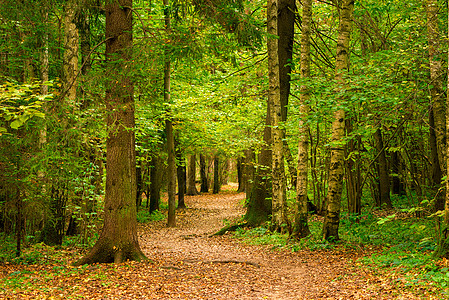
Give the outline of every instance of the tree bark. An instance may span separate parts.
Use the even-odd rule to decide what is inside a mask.
[[[200,154],[200,173],[201,185],[200,192],[203,193],[207,193],[209,190],[208,180],[207,176],[207,172],[206,159],[204,155]]]
[[[348,211],[353,214],[361,214],[361,183],[360,160],[361,162],[360,153],[360,148],[361,140],[360,136],[357,136],[350,140],[349,140],[345,150],[345,158],[346,156],[345,164],[346,186],[348,207]],[[346,136],[350,136],[353,130],[352,120],[346,120]]]
[[[308,155],[309,147],[309,128],[307,120],[309,113],[309,108],[308,104],[310,91],[306,84],[302,84],[300,88],[300,107],[299,130],[298,158],[296,192],[296,204],[295,221],[292,236],[298,239],[308,236],[311,233],[308,225],[308,175],[309,171],[308,164],[309,159]],[[301,80],[307,80],[310,76],[310,36],[312,17],[312,4],[311,0],[302,0],[303,7],[301,33],[301,56],[300,60],[301,68]]]
[[[214,160],[214,175],[213,190],[213,194],[218,194],[220,190],[221,185],[220,183],[219,160],[219,156],[217,155],[215,155]]]
[[[237,192],[242,193],[240,192],[245,192],[246,184],[245,186],[244,167],[244,162],[243,164],[244,158],[242,157],[238,157],[237,160],[237,166],[236,164],[237,171],[237,175],[238,187]]]
[[[338,230],[339,226],[342,188],[343,187],[344,165],[344,145],[345,113],[344,109],[340,108],[334,112],[333,117],[331,141],[331,158],[329,172],[329,178],[327,198],[327,207],[323,227],[323,235],[324,239],[334,241],[339,240]],[[340,89],[344,88],[345,83],[344,74],[346,74],[349,66],[349,47],[354,0],[341,0],[339,24],[336,57],[336,67],[335,80],[339,86],[336,90],[337,94]]]
[[[187,190],[186,195],[199,195],[198,191],[196,187],[196,155],[194,154],[189,157],[188,162]]]
[[[382,134],[380,129],[377,129],[374,135],[377,152],[380,154],[377,157],[378,168],[379,180],[379,196],[378,205],[381,207],[385,206],[385,208],[390,209],[392,208],[392,205],[390,197],[390,182],[388,172],[387,161],[384,147],[383,142]]]
[[[167,227],[176,227],[176,200],[175,196],[176,192],[176,173],[175,148],[173,131],[173,127],[170,109],[167,113],[167,118],[165,124],[167,140],[168,164],[167,172],[168,176],[167,190],[168,196],[168,220]],[[165,53],[164,80],[164,103],[170,103],[170,71],[171,65],[168,51],[166,48]],[[169,10],[169,0],[163,0],[165,21],[165,30],[169,36],[171,28]]]
[[[278,39],[269,36],[267,44],[268,54],[268,74],[269,84],[268,101],[270,104],[271,113],[272,141],[272,219],[272,229],[280,232],[284,232],[289,229],[289,224],[287,216],[286,195],[286,189],[284,165],[283,145],[283,141],[284,134],[281,128],[282,124],[282,113],[283,109],[281,99],[280,73],[279,48]],[[282,1],[274,0],[268,0],[267,11],[267,30],[269,35],[275,36],[279,36],[278,26],[279,8]]]
[[[434,120],[438,154],[438,158],[440,163],[443,176],[446,174],[446,144],[446,135],[445,131],[446,121],[446,108],[443,89],[442,88],[443,83],[442,60],[440,50],[440,38],[438,16],[439,6],[437,0],[427,0],[427,31],[430,71],[430,91]]]
[[[156,210],[160,210],[160,192],[162,184],[162,163],[161,159],[158,154],[153,154],[151,158],[150,167],[150,187],[149,211],[150,213]]]
[[[108,134],[106,145],[107,153],[105,202],[104,217],[104,225],[99,238],[95,245],[87,255],[74,264],[78,265],[97,263],[118,263],[128,260],[141,260],[146,258],[140,248],[137,235],[136,202],[136,175],[135,138],[133,129],[135,125],[134,112],[133,84],[130,72],[132,68],[130,64],[132,44],[132,0],[108,0],[105,5],[106,25],[106,52],[107,68],[110,78],[116,79],[109,81],[105,101],[108,112],[107,116]]]
[[[438,15],[439,5],[437,0],[426,0],[427,26],[428,53],[429,57],[430,81],[430,94],[432,110],[429,115],[430,131],[430,139],[431,155],[433,172],[432,180],[432,184],[436,193],[435,209],[440,210],[444,209],[444,190],[440,191],[441,185],[441,178],[447,174],[445,168],[447,151],[446,147],[446,135],[445,131],[446,121],[446,111],[443,87],[443,82],[442,59],[440,51],[440,37]]]
[[[175,149],[177,164],[177,170],[178,192],[178,208],[186,208],[184,197],[186,190],[186,171],[185,158],[183,157],[181,148],[179,146],[179,142],[178,144],[177,139],[175,139]]]
[[[267,109],[263,139],[263,145],[257,160],[257,164],[251,166],[252,170],[248,172],[254,175],[249,178],[253,178],[249,195],[247,195],[248,204],[247,205],[247,210],[244,218],[247,222],[249,226],[259,226],[269,221],[272,209],[271,196],[271,172],[270,172],[272,160],[271,155],[271,146],[272,142],[271,135],[271,128],[270,124],[271,120],[270,107],[269,101],[267,104]]]

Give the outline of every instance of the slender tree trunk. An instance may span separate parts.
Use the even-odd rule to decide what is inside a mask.
[[[132,44],[132,0],[108,0],[105,5],[106,25],[106,50],[107,68],[110,77],[116,80],[110,80],[106,93],[107,121],[108,135],[106,145],[107,152],[106,183],[104,218],[104,225],[98,240],[89,253],[75,264],[79,265],[95,263],[108,263],[113,262],[118,263],[128,260],[140,260],[145,259],[138,242],[135,197],[136,199],[136,175],[135,138],[133,129],[135,125],[134,118],[134,108],[133,87],[131,74],[127,73],[133,69],[130,64]]]
[[[444,208],[444,190],[440,191],[441,185],[441,178],[446,175],[445,164],[447,151],[446,146],[446,135],[445,131],[446,117],[444,93],[443,88],[443,80],[442,59],[440,51],[440,42],[441,36],[439,30],[439,22],[438,17],[440,8],[437,0],[426,0],[427,22],[427,32],[430,78],[430,94],[432,111],[429,117],[430,127],[430,139],[432,166],[433,169],[432,184],[435,188],[436,193],[435,210],[440,210]]]
[[[173,126],[171,118],[171,112],[167,111],[167,118],[165,123],[167,140],[168,164],[167,172],[168,176],[168,183],[167,187],[168,197],[168,227],[175,227],[176,223],[176,217],[175,213],[176,209],[176,173],[175,148],[173,130]],[[165,50],[164,82],[164,103],[170,103],[170,59],[168,50]],[[169,35],[171,31],[169,9],[169,0],[163,0],[164,8],[165,24],[167,35]]]
[[[156,210],[160,210],[160,192],[162,184],[162,162],[158,154],[153,154],[150,164],[150,186],[149,211],[150,213]]]
[[[305,237],[311,233],[308,225],[308,175],[309,171],[308,164],[309,158],[308,154],[309,148],[309,127],[307,121],[309,110],[308,102],[309,100],[309,88],[304,83],[300,88],[300,109],[299,128],[298,163],[297,167],[296,204],[295,221],[292,236],[298,239]],[[302,0],[303,7],[301,33],[301,79],[305,80],[310,77],[310,36],[312,17],[312,0]]]
[[[240,192],[245,192],[245,186],[246,188],[245,182],[244,163],[243,164],[244,158],[245,157],[238,157],[237,160],[237,164],[236,166],[237,170],[237,174],[238,188],[237,192],[242,193]]]
[[[342,188],[343,187],[344,165],[344,147],[343,143],[345,123],[345,113],[344,109],[340,108],[334,112],[333,117],[331,141],[331,157],[329,173],[329,178],[327,198],[327,209],[323,226],[323,237],[327,240],[339,240],[338,230],[339,226]],[[341,0],[340,15],[337,44],[336,59],[336,67],[335,80],[339,86],[336,92],[344,87],[345,83],[344,75],[347,71],[349,66],[349,47],[354,0]]]
[[[219,168],[219,156],[217,155],[215,155],[214,160],[214,175],[213,190],[213,194],[217,194],[219,193],[221,184],[220,183],[220,178],[219,173],[220,175]]]
[[[65,98],[61,100],[60,104],[63,109],[66,107],[70,107],[72,111],[76,109],[77,105],[77,92],[78,84],[77,80],[78,70],[78,61],[79,37],[78,30],[75,23],[75,19],[77,11],[77,4],[73,1],[67,1],[64,11],[65,14],[64,19],[64,43],[63,66],[63,77]],[[79,225],[76,216],[72,214],[70,221],[70,225],[67,231],[67,235],[74,235],[80,233]],[[81,196],[76,195],[73,201],[74,206],[82,206],[81,201]],[[64,132],[69,125],[67,118],[62,118],[62,123],[64,127]]]
[[[252,184],[254,176],[254,171],[255,155],[253,150],[249,149],[244,151],[245,156],[244,157],[243,170],[244,168],[244,179],[245,191],[247,194],[247,199],[252,189],[253,184]]]
[[[287,229],[289,224],[287,216],[286,197],[286,189],[284,163],[283,146],[283,139],[284,135],[281,129],[282,124],[282,111],[283,109],[281,101],[280,73],[279,48],[278,39],[269,37],[267,45],[268,51],[268,69],[269,87],[268,100],[271,109],[272,143],[272,230],[283,232]],[[268,0],[267,13],[267,29],[269,35],[279,36],[278,28],[279,6],[280,1],[276,0]]]
[[[196,155],[194,154],[189,157],[188,162],[188,168],[187,187],[187,195],[197,195],[199,194],[196,187]]]
[[[186,170],[185,159],[183,156],[182,151],[178,143],[176,138],[175,141],[175,149],[177,164],[177,170],[178,192],[178,208],[186,208],[184,197],[186,190]]]
[[[377,129],[374,135],[377,152],[380,153],[377,158],[379,178],[379,203],[381,207],[384,206],[389,209],[391,209],[392,205],[390,197],[390,182],[388,172],[387,160],[383,143],[383,139],[382,134],[380,129]]]
[[[200,154],[200,173],[201,185],[200,192],[203,193],[207,193],[209,190],[208,180],[207,176],[207,172],[206,159],[204,155]]]
[[[361,183],[360,160],[361,162],[360,153],[360,148],[361,138],[357,137],[350,140],[346,147],[345,155],[346,159],[345,162],[346,173],[345,171],[346,179],[346,186],[348,206],[348,210],[350,213],[357,214],[361,214]],[[346,136],[350,136],[353,130],[352,120],[346,120]]]
[[[446,173],[445,166],[446,146],[446,135],[445,131],[446,121],[446,108],[443,89],[442,88],[443,83],[442,60],[440,50],[440,42],[441,36],[439,32],[439,25],[438,18],[439,6],[437,0],[427,0],[427,30],[430,71],[430,90],[433,112],[438,153],[438,157],[442,170],[444,176]]]

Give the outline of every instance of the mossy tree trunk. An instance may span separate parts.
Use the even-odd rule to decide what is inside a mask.
[[[106,94],[108,135],[106,145],[107,152],[105,205],[104,214],[104,225],[99,238],[95,245],[87,255],[74,264],[78,265],[96,263],[118,263],[128,260],[143,260],[145,256],[140,248],[137,235],[136,204],[136,175],[135,138],[133,129],[135,124],[134,117],[134,104],[132,79],[129,73],[132,69],[131,65],[132,33],[132,0],[108,0],[105,5],[106,25],[106,50],[107,70],[110,78]]]
[[[293,237],[299,239],[307,236],[311,233],[308,224],[308,176],[309,170],[308,166],[309,136],[309,128],[307,120],[309,112],[309,108],[308,104],[310,92],[307,86],[304,83],[300,88],[300,105],[299,134],[298,156],[296,192],[296,204],[295,221],[292,234]],[[302,0],[303,11],[302,14],[301,39],[301,57],[300,61],[301,67],[301,79],[306,79],[310,77],[310,36],[312,17],[312,4],[311,0]]]
[[[268,76],[269,84],[268,101],[270,104],[272,143],[272,168],[271,172],[272,176],[272,229],[278,231],[283,232],[289,229],[289,222],[287,216],[286,189],[286,185],[284,161],[284,150],[283,141],[285,134],[282,128],[283,117],[282,117],[285,104],[281,95],[281,91],[284,87],[281,83],[281,70],[284,66],[281,62],[280,49],[281,40],[284,37],[280,30],[281,26],[279,20],[282,16],[286,20],[284,15],[287,11],[283,11],[279,8],[286,6],[286,1],[273,0],[269,0],[267,6],[267,31],[270,36],[279,36],[280,39],[269,37],[267,42],[268,56]]]
[[[331,158],[329,170],[329,178],[327,198],[327,207],[323,227],[323,239],[336,241],[340,239],[338,233],[340,217],[341,198],[343,185],[344,167],[344,147],[345,113],[344,109],[339,108],[333,113],[333,118],[331,140]],[[335,80],[339,86],[336,90],[336,94],[344,87],[345,83],[344,74],[346,74],[349,66],[349,47],[354,0],[341,0],[340,15],[337,43],[336,60],[336,67]]]

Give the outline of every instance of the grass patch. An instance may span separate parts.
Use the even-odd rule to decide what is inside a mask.
[[[151,212],[153,213],[149,213],[149,211],[145,210],[139,210],[137,214],[137,222],[140,223],[147,223],[153,221],[158,221],[166,219],[166,215],[160,211],[158,210]]]

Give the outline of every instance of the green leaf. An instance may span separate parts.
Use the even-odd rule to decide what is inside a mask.
[[[21,126],[22,126],[24,122],[20,119],[17,119],[13,121],[10,125],[11,128],[13,129],[17,129]]]

